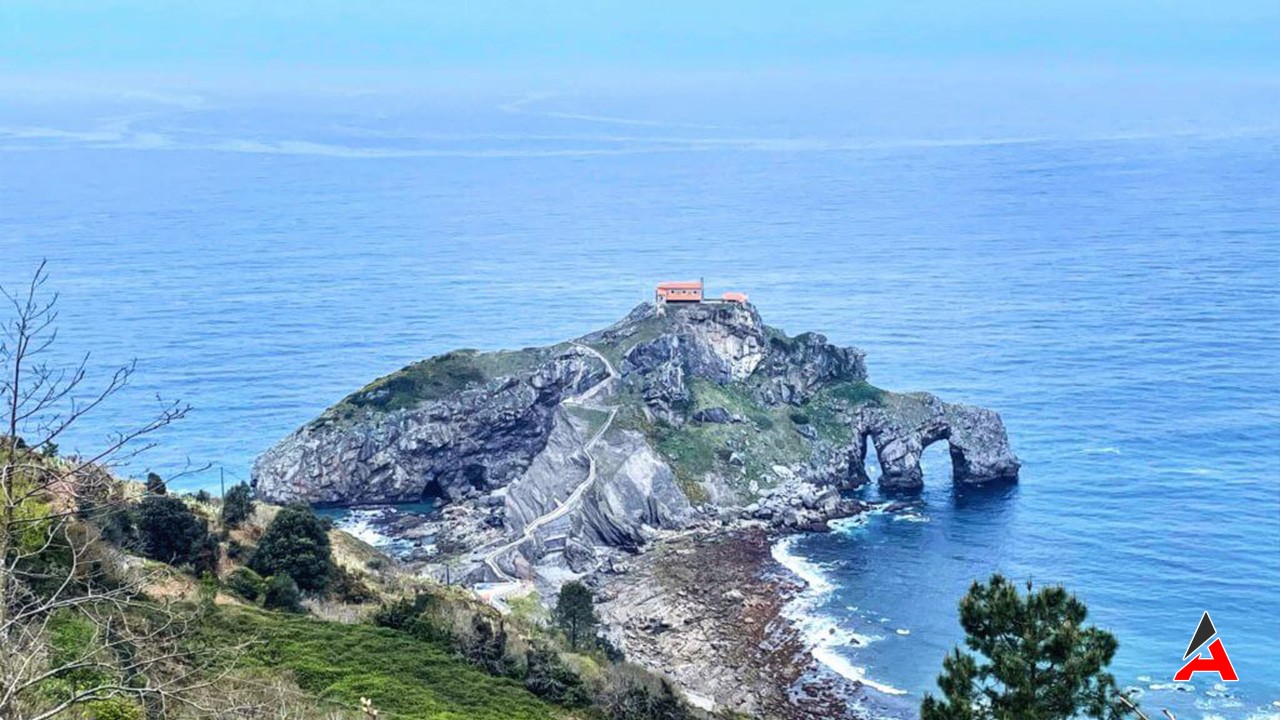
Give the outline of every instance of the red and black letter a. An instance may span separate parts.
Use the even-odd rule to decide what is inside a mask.
[[[1196,672],[1208,672],[1217,673],[1222,681],[1237,681],[1238,677],[1220,639],[1215,639],[1208,647],[1210,657],[1206,658],[1201,655],[1197,655],[1184,665],[1174,676],[1174,680],[1180,682],[1189,681]]]
[[[1175,674],[1174,680],[1178,682],[1188,682],[1196,672],[1211,673],[1217,673],[1222,681],[1237,681],[1238,677],[1220,638],[1216,638],[1208,645],[1209,658],[1198,653]],[[1195,633],[1184,654],[1184,661],[1218,633],[1207,611],[1203,615]]]

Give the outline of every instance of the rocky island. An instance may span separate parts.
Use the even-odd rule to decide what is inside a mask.
[[[992,410],[945,402],[929,393],[893,393],[870,384],[862,350],[835,346],[815,332],[792,336],[765,324],[750,303],[645,303],[608,328],[553,346],[501,352],[455,351],[411,365],[359,389],[259,457],[252,472],[257,494],[270,502],[339,506],[433,502],[439,511],[404,531],[433,542],[412,560],[422,573],[461,578],[498,604],[516,593],[536,590],[545,598],[569,578],[595,586],[608,635],[630,660],[668,674],[695,704],[770,717],[832,717],[845,713],[852,698],[819,677],[797,633],[781,616],[781,606],[796,584],[769,557],[768,540],[774,533],[824,529],[827,521],[866,510],[846,492],[870,482],[865,466],[869,451],[878,456],[882,488],[907,494],[922,488],[921,454],[932,443],[947,441],[956,484],[1016,480],[1019,466],[999,416]]]

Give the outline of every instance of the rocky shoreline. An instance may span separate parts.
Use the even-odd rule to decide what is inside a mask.
[[[611,553],[595,570],[579,578],[597,591],[597,607],[606,636],[615,646],[626,648],[627,660],[665,673],[692,702],[704,708],[786,720],[857,720],[898,716],[873,692],[821,664],[814,655],[812,644],[790,611],[809,588],[804,578],[778,561],[773,551],[778,542],[807,533],[829,531],[828,521],[860,517],[864,512],[908,512],[915,504],[903,501],[873,506],[843,497],[839,506],[843,513],[818,516],[801,511],[799,523],[773,525],[756,519],[707,522],[691,530],[666,535],[635,551]],[[431,560],[441,552],[421,541],[449,522],[437,514],[400,511],[395,505],[352,509],[361,530],[370,530],[395,546],[391,553],[408,568],[445,580],[441,566]],[[554,561],[530,569],[535,573],[569,569]],[[773,505],[787,506],[783,495],[777,494]]]
[[[591,578],[598,591],[600,616],[614,642],[628,649],[628,659],[648,667],[660,668],[682,688],[691,701],[709,710],[727,709],[754,716],[794,720],[863,717],[854,713],[860,693],[858,687],[822,669],[810,653],[801,631],[784,616],[783,609],[804,586],[771,557],[771,537],[761,528],[746,528],[724,533],[697,533],[675,539]]]

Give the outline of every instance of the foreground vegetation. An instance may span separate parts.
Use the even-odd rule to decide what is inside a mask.
[[[361,698],[369,698],[385,717],[443,720],[531,720],[564,716],[564,712],[532,695],[515,679],[490,675],[458,658],[448,643],[421,640],[403,632],[366,623],[343,624],[303,615],[289,616],[248,608],[226,608],[211,616],[202,627],[202,639],[216,645],[232,645],[238,638],[252,637],[260,641],[241,658],[244,665],[266,673],[288,673],[302,690],[337,707],[357,709]]]
[[[943,696],[925,695],[921,711],[922,720],[1071,720],[1075,718],[1095,718],[1102,720],[1142,717],[1135,703],[1122,692],[1107,669],[1119,645],[1107,631],[1084,624],[1088,612],[1084,603],[1058,585],[1035,590],[1029,580],[1022,595],[1015,584],[996,573],[987,583],[974,582],[958,606],[968,652],[957,648],[945,658],[938,684]]]
[[[56,444],[68,428],[127,384],[133,367],[122,368],[94,393],[87,388],[85,366],[57,369],[39,358],[53,340],[54,302],[43,297],[43,267],[23,292],[9,295],[14,315],[0,327],[0,642],[0,720],[125,720],[197,718],[402,718],[430,720],[554,718],[638,720],[684,720],[695,715],[663,680],[626,664],[596,633],[589,589],[578,586],[574,600],[554,616],[528,611],[504,618],[467,591],[403,574],[384,555],[328,525],[305,506],[279,508],[256,503],[248,486],[234,486],[224,499],[173,493],[170,482],[150,471],[142,482],[119,478],[111,468],[146,448],[148,435],[185,416],[186,406],[171,404],[133,429],[119,433],[98,453],[63,457]],[[466,366],[465,357],[454,371],[422,377],[411,372],[370,390],[366,400],[394,408],[400,387],[407,382],[415,394],[430,392],[433,382],[470,384],[506,368]],[[518,353],[500,361],[524,362]]]

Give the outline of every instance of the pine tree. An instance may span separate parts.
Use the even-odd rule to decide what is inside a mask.
[[[574,580],[563,585],[560,590],[554,616],[556,623],[567,636],[572,650],[577,651],[581,641],[594,638],[596,628],[599,622],[594,609],[594,598],[591,590],[581,583]]]
[[[221,519],[224,525],[229,528],[237,528],[252,515],[254,506],[251,488],[245,483],[239,483],[230,488],[224,498],[221,513]]]
[[[945,658],[938,681],[942,700],[927,694],[922,704],[921,720],[1065,720],[1082,717],[1111,720],[1129,715],[1112,675],[1105,671],[1117,650],[1117,641],[1110,633],[1084,624],[1088,612],[1085,604],[1058,585],[1034,591],[1029,581],[1023,596],[1012,583],[997,573],[985,584],[975,582],[960,603],[960,618],[970,654],[957,648]]]

